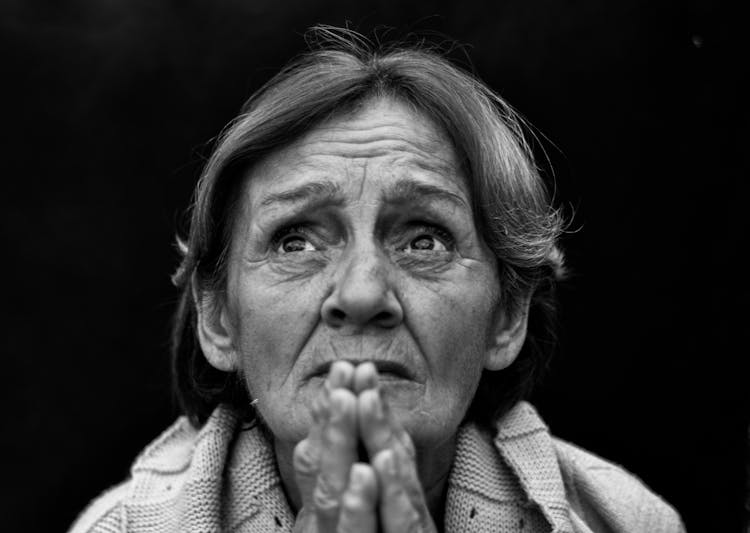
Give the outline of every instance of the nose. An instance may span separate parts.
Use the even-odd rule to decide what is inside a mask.
[[[350,328],[355,332],[370,326],[382,328],[393,328],[403,321],[403,309],[392,286],[389,260],[382,251],[375,248],[370,250],[354,249],[345,254],[334,275],[333,290],[323,303],[321,309],[322,319],[330,326],[336,328]]]

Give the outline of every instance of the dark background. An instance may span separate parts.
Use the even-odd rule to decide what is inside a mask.
[[[230,1],[42,1],[0,2],[0,57],[3,147],[0,210],[4,248],[2,361],[3,435],[3,530],[64,530],[93,496],[126,476],[132,458],[173,419],[167,357],[168,323],[176,297],[168,278],[177,261],[172,238],[213,137],[238,110],[245,98],[305,45],[301,33],[313,23],[345,24],[366,32],[378,25],[394,26],[400,31],[441,32],[465,44],[475,72],[519,109],[551,142],[543,141],[556,175],[556,199],[574,219],[565,241],[573,276],[561,292],[561,349],[535,402],[555,434],[626,466],[679,509],[690,531],[738,531],[742,524],[748,396],[742,361],[749,355],[738,339],[747,332],[738,310],[746,298],[747,262],[739,261],[748,239],[743,213],[748,165],[740,132],[747,130],[746,89],[738,84],[748,56],[738,50],[742,39],[739,14],[720,2],[585,1],[388,2]]]

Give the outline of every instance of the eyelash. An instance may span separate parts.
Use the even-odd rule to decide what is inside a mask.
[[[419,222],[412,225],[409,232],[411,236],[410,242],[416,238],[424,234],[431,235],[439,239],[444,244],[447,249],[452,249],[455,244],[455,240],[451,234],[444,228],[438,225]]]
[[[291,225],[283,227],[276,231],[274,233],[271,239],[271,244],[274,249],[277,249],[282,243],[283,239],[291,235],[298,235],[310,241],[310,229],[304,225]]]
[[[449,231],[438,225],[420,222],[416,222],[409,225],[408,231],[409,237],[407,244],[421,235],[430,235],[435,237],[441,241],[447,249],[452,249],[455,245],[455,240]],[[278,249],[284,239],[291,235],[298,235],[310,241],[310,230],[306,225],[300,224],[296,224],[283,227],[275,231],[271,239],[271,244],[274,249]]]

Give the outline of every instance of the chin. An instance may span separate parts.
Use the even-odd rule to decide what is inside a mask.
[[[443,412],[435,412],[435,410],[419,406],[409,409],[405,409],[395,406],[392,408],[395,416],[410,436],[417,449],[434,449],[450,441],[455,436],[463,416],[455,417]]]

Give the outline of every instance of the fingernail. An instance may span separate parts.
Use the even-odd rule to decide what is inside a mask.
[[[378,419],[382,419],[384,414],[383,411],[382,399],[379,392],[375,395],[374,403],[374,407],[375,415]]]
[[[330,396],[331,408],[331,418],[336,421],[340,420],[343,416],[344,412],[344,400],[339,394],[335,394]]]
[[[329,382],[330,386],[334,386],[334,385],[338,386],[339,376],[341,375],[341,371],[340,366],[338,360],[331,365],[327,378],[327,382]]]
[[[385,471],[391,476],[396,476],[398,472],[398,466],[396,462],[396,459],[393,452],[388,452],[384,461]]]
[[[360,491],[365,485],[365,474],[363,471],[363,466],[355,463],[352,466],[350,470],[350,485],[352,489]]]

